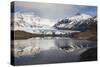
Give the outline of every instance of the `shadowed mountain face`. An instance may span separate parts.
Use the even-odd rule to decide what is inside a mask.
[[[97,17],[95,16],[93,16],[85,14],[76,14],[75,16],[69,17],[66,18],[60,21],[56,24],[54,26],[55,28],[65,30],[74,30],[85,31],[92,28],[90,27],[94,27],[91,29],[96,28],[97,24]]]
[[[90,61],[98,60],[97,59],[97,6],[78,5],[74,5],[58,4],[47,3],[43,3],[19,2],[12,2],[11,5],[11,64],[17,66],[21,65],[38,64],[54,63],[71,62]]]
[[[42,20],[40,17],[27,14],[17,13],[16,12],[12,18],[13,19],[11,25],[12,30],[15,30],[13,31],[18,30],[19,30],[28,32],[33,33],[34,28],[35,30],[38,29],[50,29],[48,30],[53,29],[55,29],[53,28],[60,30],[75,30],[84,31],[88,29],[91,29],[92,27],[92,29],[97,27],[97,17],[96,16],[92,16],[90,15],[77,13],[77,14],[71,17],[66,17],[68,18],[63,19],[60,21],[57,22],[59,23],[55,23],[54,26],[51,26],[43,24],[42,23],[41,19]]]
[[[54,26],[50,26],[43,24],[42,23],[41,19],[42,20],[40,17],[31,15],[29,14],[19,13],[15,13],[12,18],[13,19],[11,25],[12,31],[15,31],[15,39],[25,39],[35,36],[44,36],[41,34],[54,35],[56,32],[57,34],[55,36],[59,33],[63,34],[61,33],[64,33],[59,30],[67,31],[68,32],[67,30],[81,31],[79,34],[72,35],[70,36],[78,37],[82,37],[80,36],[82,35],[84,38],[83,34],[84,35],[84,33],[83,33],[81,33],[85,31],[85,32],[88,31],[89,33],[85,33],[86,35],[87,34],[86,37],[89,35],[92,35],[92,34],[90,34],[91,32],[95,32],[95,34],[97,31],[96,32],[97,28],[97,18],[96,16],[92,16],[90,15],[77,13],[77,14],[71,17],[66,17],[68,18],[63,19],[60,21],[57,22],[59,23],[55,23]],[[91,37],[96,39],[96,33],[94,36],[94,33],[93,36]],[[81,34],[81,35],[78,35],[80,34]],[[66,32],[65,33],[66,35]]]

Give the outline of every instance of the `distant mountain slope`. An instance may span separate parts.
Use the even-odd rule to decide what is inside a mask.
[[[53,26],[58,29],[71,30],[77,30],[84,31],[88,29],[89,27],[90,29],[90,26],[95,24],[96,26],[97,22],[97,17],[95,16],[93,16],[85,14],[77,14],[77,15],[70,17],[66,17],[68,18],[63,19]]]
[[[36,29],[49,29],[50,27],[50,26],[43,24],[42,25],[41,19],[43,19],[37,16],[31,15],[33,14],[21,13],[14,13],[12,17],[11,24],[11,26],[12,30],[16,31],[17,30],[25,31],[28,32],[33,33],[33,30]]]

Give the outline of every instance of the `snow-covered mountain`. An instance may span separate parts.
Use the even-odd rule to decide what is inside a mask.
[[[48,29],[51,27],[49,26],[41,23],[44,22],[41,20],[43,19],[37,16],[31,15],[33,14],[22,13],[16,12],[18,13],[14,13],[14,15],[12,15],[11,25],[12,29],[12,30],[16,31],[14,30],[20,30],[28,32],[31,32],[32,34],[33,30],[40,29]]]
[[[85,14],[77,14],[77,15],[69,17],[66,18],[60,21],[56,24],[53,26],[58,29],[62,29],[75,30],[79,30],[83,31],[87,29],[91,24],[95,24],[97,21],[97,17],[95,16],[93,16]]]

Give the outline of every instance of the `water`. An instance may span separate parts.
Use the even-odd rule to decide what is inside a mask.
[[[96,42],[91,41],[87,40],[77,40],[69,38],[59,37],[47,37],[43,38],[35,37],[37,38],[32,38],[24,40],[14,40],[14,48],[13,52],[14,50],[15,64],[17,65],[32,64],[50,63],[65,62],[79,61],[80,59],[80,54],[86,50],[90,48],[96,47]]]

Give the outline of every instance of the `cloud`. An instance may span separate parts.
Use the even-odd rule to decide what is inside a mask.
[[[36,15],[41,17],[49,19],[53,21],[59,21],[57,20],[62,19],[68,16],[71,16],[79,12],[88,13],[89,13],[89,10],[86,10],[91,7],[87,6],[83,6],[77,5],[73,5],[59,4],[55,4],[43,3],[29,2],[15,2],[15,9],[16,7],[15,11],[26,12],[30,12],[28,13],[32,12]],[[95,12],[97,11],[95,10],[94,10]],[[93,11],[90,12],[93,13]]]

